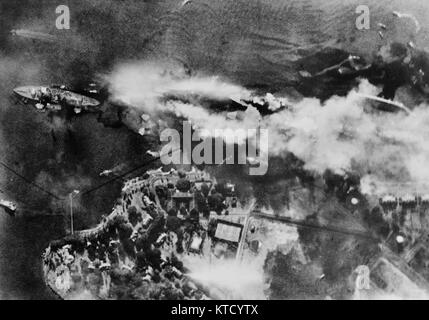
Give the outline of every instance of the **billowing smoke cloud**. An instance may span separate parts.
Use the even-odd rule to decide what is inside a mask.
[[[294,107],[292,112],[285,111],[268,119],[267,123],[275,140],[282,142],[270,147],[270,151],[276,153],[285,149],[293,153],[305,162],[305,168],[321,173],[329,169],[341,174],[347,171],[354,171],[365,177],[365,181],[372,180],[374,184],[404,183],[408,182],[421,187],[425,185],[429,175],[425,165],[429,159],[429,150],[426,141],[429,133],[427,128],[429,112],[425,106],[419,106],[409,115],[402,113],[395,114],[367,112],[369,102],[361,98],[357,93],[376,93],[374,88],[363,82],[358,89],[353,91],[345,98],[334,97],[322,105],[318,101],[305,99]],[[284,135],[281,130],[287,131]]]
[[[298,239],[298,233],[296,228],[292,226],[265,221],[256,221],[251,223],[259,229],[256,238],[262,244],[257,254],[248,250],[244,250],[243,255],[243,260],[237,259],[226,259],[222,260],[218,259],[202,259],[196,256],[187,256],[183,258],[184,264],[190,269],[189,276],[210,289],[216,298],[221,299],[264,299],[268,298],[269,292],[269,279],[266,278],[264,270],[268,254],[275,251],[285,255],[294,250],[302,255],[302,249],[297,241]]]
[[[261,117],[257,109],[249,106],[240,119],[229,118],[227,113],[214,113],[200,106],[192,104],[179,102],[170,102],[172,101],[166,103],[167,108],[179,117],[185,118],[191,121],[194,127],[208,130],[213,133],[216,129],[220,130],[231,129],[251,129],[257,128]]]
[[[190,121],[197,127],[210,130],[217,129],[253,129],[259,127],[269,129],[269,151],[271,155],[283,155],[291,152],[305,163],[304,168],[320,174],[329,169],[339,174],[354,172],[363,177],[363,191],[371,193],[384,191],[388,185],[409,183],[422,188],[429,179],[429,170],[424,166],[429,160],[429,147],[426,142],[429,137],[429,112],[424,105],[415,107],[411,114],[401,113],[376,113],[368,100],[361,95],[376,95],[379,90],[365,81],[345,97],[333,97],[323,103],[316,99],[306,98],[284,110],[268,116],[262,117],[255,107],[250,107],[232,120],[226,112],[216,112],[207,108],[194,97],[224,100],[229,97],[247,99],[253,94],[242,87],[223,82],[217,78],[191,77],[176,76],[151,65],[126,65],[118,70],[109,78],[114,99],[133,105],[144,110],[166,110]],[[164,99],[167,95],[179,94],[190,102]],[[278,108],[276,99],[264,100]]]
[[[306,169],[320,173],[328,169],[340,174],[350,171],[355,172],[362,176],[365,184],[364,192],[377,193],[384,189],[388,189],[388,185],[410,183],[416,188],[424,187],[429,176],[429,172],[425,165],[429,160],[429,148],[425,141],[429,138],[428,123],[429,111],[424,105],[416,107],[410,115],[403,113],[376,113],[371,110],[371,102],[362,98],[360,94],[377,94],[377,89],[364,81],[357,89],[350,92],[347,97],[333,97],[323,104],[314,99],[306,99],[293,106],[292,110],[286,110],[264,119],[263,123],[270,131],[270,152],[276,154],[287,151],[291,152],[304,161]],[[372,184],[372,189],[367,188],[368,184]]]
[[[149,111],[160,111],[160,100],[168,96],[174,96],[182,98],[202,97],[215,100],[225,100],[233,98],[241,98],[249,95],[248,91],[240,86],[235,85],[222,80],[214,76],[211,77],[198,75],[186,78],[184,69],[173,65],[165,65],[153,63],[131,63],[118,66],[115,71],[111,73],[107,80],[110,85],[111,90],[114,100]]]
[[[42,49],[37,42],[23,42],[11,52],[25,52],[26,58],[9,57],[0,61],[0,72],[3,76],[1,84],[3,111],[8,111],[6,99],[14,85],[60,82],[78,82],[100,70],[107,70],[117,59],[143,59],[158,46],[152,34],[163,36],[171,56],[178,56],[196,69],[202,68],[233,76],[241,74],[244,81],[256,78],[269,87],[274,83],[284,83],[290,75],[287,68],[280,68],[278,63],[296,59],[297,49],[313,48],[313,39],[320,39],[319,47],[327,46],[337,40],[338,45],[370,55],[378,45],[376,32],[363,33],[356,30],[352,14],[359,1],[353,0],[347,8],[334,1],[320,6],[320,1],[196,1],[179,10],[185,14],[178,16],[178,1],[160,1],[163,11],[151,1],[120,1],[92,0],[70,2],[73,16],[73,29],[67,32],[53,30],[57,3],[53,1],[45,1],[43,6],[33,1],[5,1],[0,40],[11,49],[18,41],[8,34],[11,29],[36,30],[60,36],[63,40]],[[318,100],[305,100],[290,110],[264,119],[263,124],[271,129],[270,149],[274,153],[293,152],[306,162],[306,168],[321,172],[327,167],[339,172],[355,169],[365,173],[371,169],[372,174],[366,176],[369,187],[374,180],[376,188],[387,181],[406,181],[419,179],[422,166],[426,161],[426,150],[422,147],[426,138],[425,122],[427,118],[424,109],[414,111],[423,114],[416,125],[411,117],[387,115],[379,118],[361,113],[359,99],[350,97],[333,99],[322,105]],[[246,90],[211,77],[182,78],[183,70],[176,74],[163,74],[163,70],[142,72],[145,67],[130,65],[126,74],[135,74],[127,78],[117,77],[115,97],[134,104],[147,112],[158,110],[166,105],[158,99],[165,94],[186,95],[190,100],[192,95],[203,95],[219,99],[223,97],[247,96]],[[201,106],[197,99],[186,103],[172,103],[173,111],[201,127],[254,126],[257,116],[252,109],[237,121],[229,121],[226,114],[214,114]],[[22,159],[9,151],[20,150],[23,157],[33,159],[36,154],[50,154],[38,146],[31,148],[25,142],[35,142],[41,127],[38,122],[35,128],[27,126],[25,132],[10,130],[2,149],[12,159]],[[371,16],[393,27],[382,17],[391,16],[390,8],[401,2],[407,9],[425,16],[428,11],[421,5],[421,1],[379,1],[371,1]],[[32,122],[22,122],[25,113],[16,109],[1,116],[5,126],[20,122],[25,126]],[[111,148],[122,140],[116,131],[114,139],[105,137],[102,131],[103,141]],[[84,150],[102,150],[88,147],[102,144],[101,138],[97,143],[84,143],[83,138],[78,145]],[[94,167],[95,153],[85,153],[84,163]],[[171,21],[171,27],[164,37],[158,27]],[[119,152],[117,148],[106,156],[120,157],[123,153],[128,157],[131,152]],[[390,40],[407,38],[400,31],[396,37],[390,35],[396,30],[388,30]],[[345,133],[337,125],[344,123],[354,124]],[[37,179],[49,182],[44,171]],[[62,125],[54,118],[53,129]],[[270,82],[273,73],[281,79]],[[22,184],[10,183],[17,191]],[[315,110],[322,121],[310,114]],[[86,136],[96,136],[96,131],[92,130]],[[272,101],[269,105],[276,110],[276,102]],[[249,21],[258,22],[256,29]],[[341,40],[345,34],[350,41]],[[165,16],[167,10],[175,13]],[[6,73],[5,68],[15,70]],[[427,32],[420,32],[422,38]],[[26,117],[34,120],[32,114]]]
[[[188,257],[188,262],[192,269],[189,274],[190,278],[202,283],[211,289],[214,296],[219,299],[265,299],[264,289],[265,289],[263,273],[259,265],[253,264],[244,266],[243,263],[237,260],[223,260],[215,261],[210,263],[207,259],[198,259],[194,257]]]

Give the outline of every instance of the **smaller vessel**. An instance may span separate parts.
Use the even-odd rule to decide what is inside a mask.
[[[3,207],[7,213],[11,214],[9,215],[14,215],[17,209],[17,205],[14,203],[10,201],[2,199],[0,199],[0,207]]]

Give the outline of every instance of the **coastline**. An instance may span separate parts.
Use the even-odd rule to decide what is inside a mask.
[[[110,261],[107,257],[108,248],[104,249],[103,258],[90,261],[87,251],[78,254],[71,248],[75,246],[83,246],[93,243],[99,243],[99,239],[108,237],[112,228],[120,228],[124,220],[130,226],[129,207],[138,207],[143,210],[152,210],[157,213],[144,214],[144,222],[139,222],[129,236],[133,238],[140,224],[149,223],[148,233],[152,243],[156,245],[162,237],[166,214],[157,197],[151,197],[155,192],[155,183],[170,179],[172,175],[177,175],[177,171],[162,172],[161,170],[148,171],[150,177],[146,178],[137,177],[126,181],[122,190],[121,201],[118,201],[110,214],[102,219],[95,227],[75,232],[73,235],[68,235],[58,240],[51,241],[42,256],[43,262],[43,275],[46,285],[59,297],[64,300],[70,299],[76,292],[76,282],[72,279],[78,274],[85,278],[77,290],[89,291],[86,286],[88,281],[83,274],[80,265],[78,271],[74,270],[76,260],[78,264],[89,262],[88,268],[102,274],[103,286],[97,295],[92,294],[92,298],[99,299],[109,299],[110,281],[110,271],[116,264],[121,271],[125,270],[132,275],[136,272],[137,262],[127,255],[115,263]],[[185,282],[193,282],[192,290],[200,292],[204,296],[207,290],[187,277],[184,270],[177,270],[182,263],[179,261],[177,267],[172,266],[172,270]],[[195,180],[207,174],[193,171],[187,174]],[[168,246],[167,250],[161,249],[163,255],[174,255],[175,248]],[[118,240],[111,240],[110,243],[114,242],[119,246],[123,246],[119,236]],[[163,228],[156,231],[160,222]],[[56,263],[52,265],[54,255]],[[148,274],[154,275],[150,269]],[[105,283],[109,284],[104,288]]]

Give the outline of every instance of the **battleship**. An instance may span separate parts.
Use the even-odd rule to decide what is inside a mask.
[[[24,86],[22,87],[18,87],[13,90],[14,94],[25,104],[29,103],[35,106],[36,109],[40,111],[45,111],[49,110],[54,111],[60,111],[64,107],[71,107],[75,113],[78,114],[84,111],[87,112],[93,112],[98,111],[98,107],[100,106],[100,102],[95,99],[69,90],[64,86]]]
[[[368,101],[371,107],[370,111],[388,112],[393,113],[398,113],[402,112],[408,115],[413,111],[403,104],[403,103],[386,99],[376,96],[369,95],[363,94],[359,94],[359,96],[363,99]]]
[[[13,36],[18,37],[25,39],[35,40],[40,41],[52,43],[59,41],[59,38],[56,37],[52,35],[46,33],[29,30],[23,29],[12,29],[10,32]]]
[[[60,6],[52,1],[19,3],[3,0],[0,67],[2,172],[0,206],[1,230],[0,299],[190,300],[324,300],[429,299],[429,192],[427,187],[429,154],[429,45],[427,20],[429,7],[416,0],[338,1],[248,0],[83,1]],[[211,302],[172,302],[180,308],[190,303],[204,307],[208,314]],[[266,168],[263,174],[255,175],[249,169]],[[241,132],[249,133],[244,139],[233,139]],[[157,314],[171,311],[161,306]],[[272,308],[260,308],[261,314]]]

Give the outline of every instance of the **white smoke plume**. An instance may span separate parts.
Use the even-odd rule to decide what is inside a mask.
[[[334,97],[322,104],[318,99],[304,99],[290,108],[264,118],[260,125],[269,130],[269,153],[276,155],[280,155],[285,152],[291,152],[305,162],[305,169],[322,174],[327,168],[339,174],[347,172],[355,172],[363,177],[363,191],[372,194],[378,194],[392,191],[392,186],[400,184],[402,192],[406,185],[409,192],[426,188],[429,177],[429,171],[425,164],[429,162],[429,146],[426,141],[429,137],[429,110],[423,105],[415,107],[410,115],[403,113],[394,114],[390,113],[376,113],[368,111],[369,101],[362,98],[359,94],[377,94],[377,89],[364,81],[360,86],[346,97]],[[254,127],[256,122],[252,121],[255,117],[245,117],[241,123]],[[371,189],[366,188],[371,184]]]
[[[306,98],[283,110],[263,118],[255,108],[250,106],[236,118],[230,119],[226,112],[217,113],[205,107],[196,100],[189,102],[162,99],[168,94],[179,94],[183,97],[197,95],[203,98],[220,99],[248,99],[253,94],[242,87],[222,81],[218,78],[197,76],[193,77],[176,76],[178,69],[171,73],[163,70],[153,64],[131,65],[120,66],[109,78],[114,99],[118,100],[142,109],[155,111],[166,110],[190,121],[196,127],[210,130],[217,129],[253,129],[261,127],[269,130],[269,152],[273,155],[280,155],[290,152],[305,162],[305,169],[321,174],[328,169],[340,174],[347,172],[357,172],[363,179],[363,191],[373,193],[386,189],[390,184],[409,183],[415,187],[424,186],[429,179],[429,170],[425,164],[429,162],[429,111],[424,105],[415,107],[410,115],[403,113],[378,113],[370,111],[370,103],[362,94],[376,95],[379,90],[365,81],[345,97],[333,97],[323,103],[316,99]],[[274,109],[278,109],[278,102],[274,99],[265,99]]]
[[[270,279],[266,277],[264,269],[268,253],[276,251],[280,252],[286,256],[294,248],[299,256],[300,260],[304,260],[301,247],[298,242],[298,232],[296,227],[274,222],[264,221],[260,221],[256,220],[251,221],[251,224],[257,227],[258,231],[255,237],[262,244],[257,255],[247,249],[243,251],[242,260],[230,259],[212,259],[202,258],[195,256],[187,256],[183,257],[184,264],[190,269],[189,277],[208,287],[217,299],[267,299],[269,294]]]
[[[427,142],[429,135],[429,110],[423,105],[415,107],[411,114],[374,113],[366,110],[369,103],[366,99],[362,99],[358,93],[371,94],[376,94],[376,89],[364,81],[360,86],[346,97],[334,97],[323,104],[314,99],[306,99],[295,105],[292,110],[286,110],[265,119],[265,125],[270,131],[270,152],[276,154],[286,151],[291,152],[304,161],[307,169],[322,173],[328,168],[339,174],[349,171],[356,172],[364,177],[365,186],[372,185],[372,189],[365,188],[365,192],[377,193],[389,189],[389,185],[398,184],[406,184],[411,185],[415,188],[424,188],[429,178],[429,170],[425,167],[429,160],[429,146]]]
[[[266,298],[264,291],[265,287],[263,273],[259,265],[246,263],[246,264],[236,260],[220,260],[209,263],[207,259],[200,259],[188,257],[188,263],[192,268],[189,274],[189,277],[203,284],[211,289],[213,295],[220,299],[256,299],[261,300]]]
[[[214,113],[200,106],[192,104],[174,101],[170,101],[166,103],[167,108],[179,117],[185,118],[191,122],[195,128],[205,129],[211,132],[215,130],[238,129],[243,129],[258,128],[260,122],[262,118],[257,109],[253,107],[248,107],[246,111],[237,119],[230,119],[227,113]]]
[[[219,77],[210,77],[198,75],[190,77],[186,77],[183,68],[172,66],[163,67],[155,63],[129,63],[120,65],[115,69],[107,79],[111,91],[115,101],[116,101],[140,108],[146,111],[160,111],[160,99],[170,95],[174,95],[180,97],[198,96],[216,100],[223,100],[233,98],[240,98],[249,95],[249,91],[239,86],[222,81]]]

